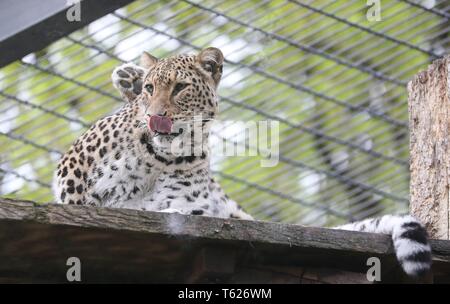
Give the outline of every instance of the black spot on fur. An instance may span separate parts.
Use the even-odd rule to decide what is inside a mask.
[[[61,177],[63,178],[67,176],[68,172],[68,171],[67,167],[64,167],[62,173]]]
[[[423,227],[418,223],[416,222],[406,222],[408,223],[403,223],[401,227],[407,229],[419,229]]]
[[[100,196],[96,193],[93,193],[92,196],[93,198],[99,201],[101,201],[101,200]]]
[[[64,191],[63,190],[60,197],[61,201],[65,201],[64,200],[66,196],[66,192]]]
[[[422,244],[427,244],[428,242],[428,238],[427,233],[425,229],[419,225],[419,226],[409,230],[407,230],[400,235],[400,238],[406,238]]]
[[[428,251],[420,251],[411,254],[403,258],[402,261],[416,262],[423,263],[429,263],[431,260],[431,253]]]
[[[103,177],[104,174],[102,169],[101,168],[97,168],[97,171],[98,177]]]
[[[82,185],[78,185],[76,188],[77,191],[80,195],[83,191],[83,186]]]
[[[171,186],[164,186],[164,188],[166,188],[170,189],[174,191],[178,191],[182,189],[177,187]]]
[[[103,147],[99,150],[99,155],[102,159],[103,157],[107,152],[107,149],[105,146]]]
[[[375,227],[378,227],[380,222],[381,218],[377,218],[373,220],[373,223]]]

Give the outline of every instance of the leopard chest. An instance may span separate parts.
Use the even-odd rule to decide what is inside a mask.
[[[155,183],[157,176],[150,157],[142,152],[138,147],[133,147],[120,150],[114,151],[104,156],[102,160],[98,162],[92,170],[91,175],[92,180],[89,182],[92,186],[90,192],[91,197],[95,200],[101,201],[101,205],[109,207],[114,207],[133,208],[133,205],[127,206],[127,202],[135,200],[140,200],[151,191]]]

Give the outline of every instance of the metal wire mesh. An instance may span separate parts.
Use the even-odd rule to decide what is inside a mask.
[[[221,102],[221,120],[248,121],[275,120],[280,122],[280,141],[279,164],[271,168],[260,167],[260,157],[213,158],[213,170],[228,194],[258,219],[323,226],[386,213],[405,212],[408,207],[409,178],[408,169],[408,136],[406,82],[422,67],[450,50],[450,4],[446,0],[426,1],[399,0],[381,1],[381,21],[368,21],[366,1],[267,1],[149,1],[139,0],[102,18],[37,52],[0,69],[0,195],[43,202],[52,200],[50,187],[53,171],[58,158],[91,123],[120,107],[122,102],[110,81],[110,72],[122,62],[135,61],[144,49],[160,58],[173,53],[194,52],[206,46],[220,47],[227,58],[220,90]],[[223,139],[240,145],[243,131],[223,124],[214,134],[215,140]]]

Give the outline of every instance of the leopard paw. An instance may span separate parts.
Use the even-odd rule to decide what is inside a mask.
[[[142,89],[142,81],[144,74],[145,70],[142,68],[132,63],[127,63],[115,68],[111,76],[114,87],[118,89],[122,97],[127,101],[132,101],[141,93]]]
[[[250,220],[254,220],[254,218],[253,217],[242,210],[238,210],[230,214],[229,218],[235,219]]]
[[[165,208],[167,209],[160,210],[160,212],[171,213],[175,213],[182,214],[182,212],[180,210],[172,208]]]

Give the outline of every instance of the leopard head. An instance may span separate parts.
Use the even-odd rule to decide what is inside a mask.
[[[194,55],[178,55],[160,59],[144,52],[141,58],[141,65],[146,71],[143,77],[142,91],[138,101],[146,108],[145,113],[148,123],[148,128],[155,144],[168,148],[173,142],[176,137],[178,141],[185,140],[192,140],[195,134],[200,132],[202,141],[208,136],[210,127],[218,112],[218,101],[217,88],[222,75],[222,70],[224,58],[222,52],[216,48],[209,47]]]

